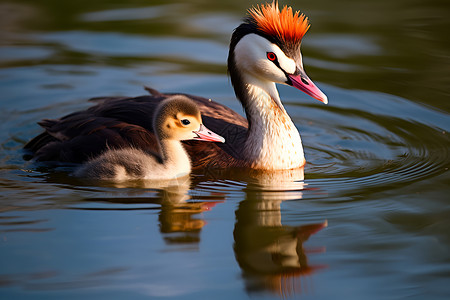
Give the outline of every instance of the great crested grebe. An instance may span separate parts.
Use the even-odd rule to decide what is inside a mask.
[[[86,162],[75,171],[75,176],[119,181],[134,179],[172,179],[187,175],[191,170],[190,158],[181,144],[181,140],[198,140],[216,142],[226,142],[223,138],[206,128],[202,123],[200,112],[195,102],[184,96],[178,95],[166,99],[159,104],[154,113],[153,126],[156,138],[160,149],[159,154],[149,153],[145,150],[129,147],[118,149],[109,149],[100,155]]]
[[[300,49],[302,39],[309,27],[308,18],[286,6],[280,12],[277,1],[270,3],[249,9],[249,14],[233,32],[229,49],[228,64],[229,75],[237,97],[244,108],[247,119],[228,108],[212,100],[190,95],[184,95],[197,103],[206,126],[226,139],[226,143],[222,144],[197,142],[193,141],[183,142],[191,159],[193,168],[213,167],[217,168],[244,167],[263,170],[277,170],[298,168],[304,165],[305,161],[301,139],[298,131],[282,104],[275,83],[290,85],[327,104],[327,98],[308,77],[304,71]],[[120,97],[95,98],[98,104],[83,111],[75,112],[57,120],[43,120],[39,124],[46,130],[24,146],[32,151],[34,160],[46,161],[83,162],[102,153],[107,149],[117,149],[131,147],[145,151],[154,151],[157,145],[152,124],[153,111],[160,102],[174,94],[162,94],[152,89],[147,88],[151,95],[132,98]]]

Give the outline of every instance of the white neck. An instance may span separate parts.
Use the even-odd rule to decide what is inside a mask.
[[[248,136],[244,148],[244,155],[246,160],[250,162],[250,167],[258,169],[272,170],[297,168],[303,166],[305,162],[304,154],[300,135],[297,129],[281,103],[275,83],[266,81],[259,80],[252,76],[243,76],[245,84],[246,99],[241,99],[246,101],[246,112],[250,125]]]
[[[173,176],[169,177],[179,177],[190,173],[191,169],[190,159],[180,141],[176,140],[164,139],[160,141],[160,146],[163,164],[168,173],[173,173]]]

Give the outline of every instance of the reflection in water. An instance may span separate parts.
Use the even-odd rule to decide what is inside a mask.
[[[288,87],[279,87],[289,114],[301,131],[308,160],[306,189],[317,188],[317,193],[306,192],[297,182],[279,184],[275,178],[249,180],[247,176],[217,176],[210,181],[194,176],[189,193],[158,187],[118,189],[79,183],[53,170],[40,170],[22,163],[20,150],[29,138],[40,131],[35,121],[48,117],[57,117],[89,105],[84,99],[94,96],[117,95],[140,95],[142,85],[151,85],[163,91],[180,91],[208,96],[239,112],[240,108],[225,75],[225,58],[230,35],[249,6],[267,1],[255,1],[250,5],[241,1],[192,2],[160,1],[164,6],[150,6],[140,1],[97,1],[89,5],[82,1],[65,2],[36,0],[30,1],[7,1],[0,2],[0,88],[2,95],[0,146],[0,299],[98,297],[116,299],[121,292],[129,299],[144,298],[137,289],[158,297],[191,299],[226,298],[246,298],[243,284],[251,291],[283,295],[305,290],[305,283],[318,280],[317,272],[308,277],[299,271],[311,268],[312,260],[324,261],[324,255],[311,255],[304,251],[303,243],[313,231],[297,225],[333,220],[333,239],[327,240],[327,261],[344,269],[324,275],[312,298],[362,299],[406,298],[447,299],[449,294],[449,162],[450,156],[448,66],[448,1],[420,1],[411,6],[409,1],[360,1],[351,7],[335,1],[310,1],[292,5],[310,15],[314,28],[308,35],[303,51],[312,76],[320,79],[332,101],[330,106],[315,104]],[[202,217],[203,206],[225,197],[227,201]],[[235,280],[236,269],[228,267],[236,258],[243,278]],[[234,224],[234,254],[227,238]],[[203,247],[199,253],[179,253],[193,247]],[[299,203],[284,203],[280,212],[281,200],[302,199]],[[321,235],[309,239],[322,247]],[[324,219],[301,218],[324,213]],[[307,205],[298,213],[294,209],[307,200]],[[161,251],[161,246],[176,251]],[[358,287],[348,291],[348,284]]]
[[[301,292],[301,276],[309,275],[324,266],[309,266],[303,243],[312,235],[327,226],[327,220],[321,223],[298,226],[290,226],[282,225],[280,205],[282,201],[289,200],[302,199],[303,181],[292,181],[293,178],[303,180],[303,168],[302,170],[271,173],[262,173],[256,176],[257,182],[251,184],[245,189],[246,199],[240,203],[236,213],[236,221],[234,231],[234,237],[235,241],[234,248],[236,259],[241,268],[246,287],[248,292],[261,292],[267,290],[285,297]]]
[[[234,247],[235,257],[241,269],[248,293],[269,291],[285,297],[302,292],[302,281],[305,275],[310,275],[325,266],[308,264],[307,251],[302,244],[311,236],[327,226],[327,221],[299,226],[291,226],[283,225],[281,221],[282,217],[280,207],[283,201],[302,199],[305,188],[303,169],[272,172],[262,172],[254,170],[248,170],[228,171],[226,175],[234,180],[244,179],[248,183],[244,190],[246,197],[240,203],[236,212],[236,220],[234,230]],[[193,200],[188,193],[192,184],[189,177],[170,181],[156,182],[137,181],[124,184],[114,184],[115,187],[141,187],[142,193],[148,193],[148,189],[157,190],[156,197],[150,198],[131,197],[106,199],[107,202],[124,203],[153,203],[161,205],[159,216],[160,231],[167,245],[178,246],[172,249],[180,251],[198,249],[200,242],[200,233],[206,222],[197,216],[201,213],[207,211],[222,200],[223,194],[212,190],[208,196],[194,196],[207,198],[215,201],[202,201],[198,199]],[[201,181],[193,184],[200,186],[207,184],[208,176],[201,176]],[[132,189],[134,197],[138,190]],[[207,175],[213,176],[213,172]]]
[[[161,211],[159,216],[160,226],[160,230],[166,243],[169,244],[183,244],[198,245],[200,241],[200,234],[201,230],[206,223],[204,220],[196,218],[198,214],[211,209],[218,201],[204,201],[188,202],[190,197],[187,194],[189,186],[185,189],[179,186],[173,187],[173,190],[162,190],[163,194]]]
[[[204,220],[197,218],[199,214],[209,210],[221,201],[201,201],[197,200],[193,202],[188,192],[191,186],[191,181],[189,176],[170,180],[154,181],[139,180],[120,182],[102,182],[102,186],[112,186],[116,188],[140,188],[129,190],[133,197],[128,197],[100,199],[101,198],[87,199],[93,201],[105,201],[113,203],[121,203],[125,204],[142,203],[156,204],[161,205],[159,216],[159,227],[164,240],[168,245],[179,244],[188,244],[191,246],[197,247],[200,240],[200,234],[201,230],[206,223]],[[156,192],[156,195],[152,197],[135,197],[139,194],[149,196],[149,189]]]

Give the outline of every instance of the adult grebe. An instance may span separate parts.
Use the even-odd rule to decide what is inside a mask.
[[[223,138],[212,132],[203,125],[199,109],[195,103],[184,96],[178,95],[166,99],[159,104],[154,113],[153,128],[160,149],[159,153],[150,153],[144,150],[133,148],[109,149],[100,155],[86,162],[74,172],[76,176],[105,180],[120,181],[134,179],[151,179],[156,180],[177,178],[188,175],[192,169],[189,157],[180,141],[185,140],[198,140],[216,142],[226,142]]]
[[[215,167],[219,168],[242,167],[265,170],[274,170],[298,168],[304,165],[305,161],[301,139],[298,131],[284,108],[275,85],[277,83],[290,85],[325,103],[327,98],[308,77],[304,71],[300,49],[301,41],[309,26],[307,18],[298,12],[293,13],[292,8],[285,6],[280,12],[277,1],[250,9],[248,17],[232,33],[228,59],[228,71],[237,97],[243,105],[247,119],[228,108],[212,100],[190,95],[184,95],[197,103],[203,117],[204,124],[218,134],[224,137],[227,142],[223,144],[205,143],[190,141],[184,143],[194,168]],[[30,141],[25,147],[33,152],[33,159],[41,161],[49,161],[82,162],[99,155],[108,148],[112,149],[130,147],[147,151],[154,150],[157,145],[152,124],[153,113],[158,103],[173,94],[162,94],[152,89],[148,89],[152,95],[131,98],[121,97],[97,98],[98,104],[83,111],[76,112],[57,120],[44,120],[39,123],[46,131]]]

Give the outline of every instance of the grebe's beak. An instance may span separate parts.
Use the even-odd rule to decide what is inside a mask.
[[[197,131],[192,131],[198,136],[194,138],[194,140],[198,140],[214,142],[220,142],[225,143],[225,139],[221,136],[215,133],[207,128],[202,124],[201,123],[199,130]]]
[[[287,84],[292,86],[304,92],[314,98],[324,103],[325,104],[329,103],[328,102],[327,96],[315,85],[313,81],[311,81],[304,71],[301,71],[300,74],[296,75],[288,75],[289,80],[288,80]]]

